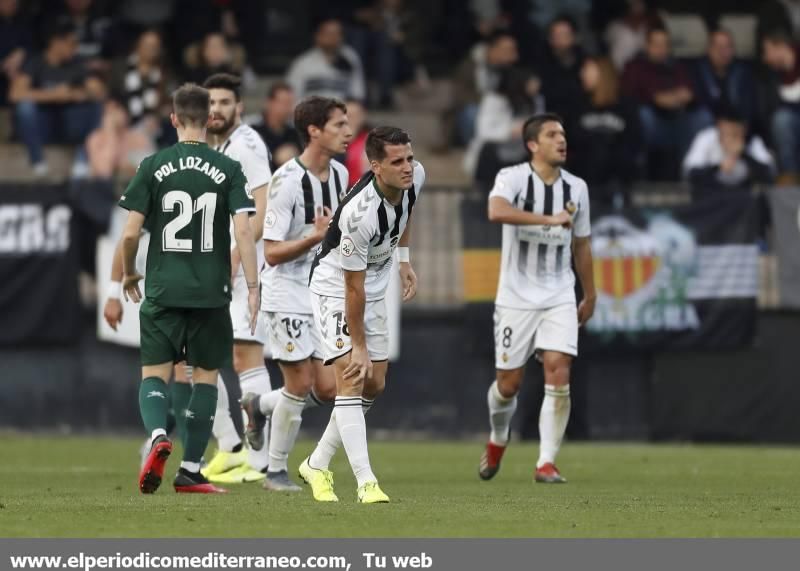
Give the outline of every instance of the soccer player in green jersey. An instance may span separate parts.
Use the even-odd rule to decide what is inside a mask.
[[[255,208],[239,163],[211,149],[205,144],[207,123],[209,119],[209,92],[199,86],[186,84],[173,94],[172,125],[177,129],[178,143],[145,159],[120,200],[120,205],[130,211],[122,237],[123,265],[123,294],[137,304],[142,298],[135,262],[141,230],[146,221],[152,235],[147,257],[146,297],[140,308],[142,379],[139,396],[139,407],[145,427],[151,436],[151,449],[138,477],[141,493],[153,493],[159,487],[172,446],[166,434],[167,407],[166,386],[174,363],[184,359],[193,369],[192,393],[185,413],[184,456],[174,482],[175,491],[189,493],[216,493],[226,491],[208,482],[200,473],[200,461],[209,440],[217,398],[217,375],[219,367],[231,365],[233,334],[229,306],[231,299],[231,273],[229,215],[233,218],[234,231],[249,293],[250,327],[254,331],[258,312],[259,289],[254,241],[247,217]]]

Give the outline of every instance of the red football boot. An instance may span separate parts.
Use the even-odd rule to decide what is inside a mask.
[[[142,466],[139,476],[139,488],[142,493],[147,494],[152,494],[157,490],[161,483],[166,462],[172,451],[172,445],[169,439],[163,435],[159,435],[153,442],[149,452]]]
[[[481,457],[479,467],[479,475],[482,480],[489,480],[494,477],[499,470],[502,457],[507,446],[501,446],[488,442],[485,450]]]
[[[200,472],[190,472],[184,468],[180,468],[176,475],[173,485],[177,493],[197,493],[204,494],[227,493],[227,490],[216,486],[208,481]]]
[[[566,483],[567,481],[560,473],[556,466],[552,463],[547,463],[536,469],[534,476],[534,481],[542,483]]]

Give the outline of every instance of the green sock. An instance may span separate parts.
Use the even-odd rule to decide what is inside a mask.
[[[185,412],[188,407],[192,394],[192,385],[188,383],[173,382],[171,388],[171,394],[177,431],[177,437],[181,442],[185,443],[186,431],[186,419]]]
[[[217,384],[206,384],[196,383],[192,388],[191,398],[188,404],[186,415],[186,434],[183,439],[184,447],[184,461],[199,463],[206,449],[212,430],[213,418],[216,409],[217,393]]]
[[[139,399],[140,413],[146,430],[148,434],[152,434],[153,431],[160,428],[166,431],[167,417],[167,411],[169,407],[167,389],[166,383],[161,379],[157,377],[148,377],[143,380],[140,386]]]

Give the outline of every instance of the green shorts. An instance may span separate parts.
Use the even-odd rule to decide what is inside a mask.
[[[213,308],[175,308],[163,307],[145,299],[140,307],[141,361],[143,366],[160,364],[168,362],[178,362],[185,359],[188,365],[195,366],[208,370],[213,370],[232,365],[233,335],[229,305]]]

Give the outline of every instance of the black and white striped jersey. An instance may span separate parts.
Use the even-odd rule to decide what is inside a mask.
[[[366,301],[376,301],[384,298],[388,286],[393,255],[419,197],[425,180],[425,172],[420,162],[415,162],[412,185],[404,194],[400,204],[392,205],[379,190],[372,173],[365,174],[348,193],[337,210],[324,240],[316,255],[310,278],[310,290],[319,295],[341,298],[345,297],[343,270],[354,271],[366,270],[365,283]]]
[[[327,179],[323,181],[307,170],[297,157],[277,169],[269,185],[263,236],[263,240],[286,241],[302,239],[314,232],[314,220],[318,208],[327,207],[336,212],[341,197],[347,189],[348,173],[346,167],[337,161],[331,160]],[[275,266],[265,263],[261,276],[263,286],[261,309],[267,311],[308,314],[312,313],[308,291],[308,281],[311,265],[314,258],[314,248],[297,259]]]
[[[259,134],[247,124],[240,124],[225,141],[214,149],[240,163],[247,182],[247,193],[252,199],[252,191],[268,183],[271,175],[270,158],[269,151]],[[256,243],[257,258],[259,267],[263,258],[263,242]],[[233,226],[231,221],[230,228],[232,247],[236,244]],[[237,276],[244,276],[243,268],[240,263]]]
[[[590,207],[586,182],[561,168],[560,177],[551,185],[546,185],[534,171],[530,163],[526,162],[499,170],[490,197],[502,197],[517,208],[531,212],[548,215],[560,213],[571,200],[576,206],[578,211],[573,215],[573,229],[541,225],[524,226],[504,224],[502,238],[502,257],[496,304],[505,307],[524,309],[544,309],[564,303],[575,303],[574,285],[575,277],[571,267],[571,249],[572,237],[588,237],[590,233]]]

